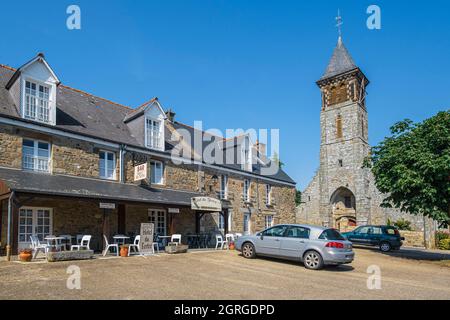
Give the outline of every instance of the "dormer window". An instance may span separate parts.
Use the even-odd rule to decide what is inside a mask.
[[[6,89],[9,90],[12,99],[17,106],[20,106],[20,113],[22,118],[47,124],[56,125],[56,88],[61,83],[46,61],[43,54],[38,54],[34,59],[17,69],[6,85]]]
[[[162,130],[163,126],[162,125],[162,121],[149,118],[147,118],[146,121],[146,146],[149,148],[161,150],[163,149],[163,141],[162,136],[163,138]]]
[[[50,88],[44,85],[29,81],[25,81],[25,99],[24,118],[41,122],[48,123],[50,122]]]

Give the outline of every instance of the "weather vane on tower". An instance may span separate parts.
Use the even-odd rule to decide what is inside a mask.
[[[338,29],[338,33],[340,38],[341,38],[342,34],[341,26],[343,25],[343,20],[340,14],[340,9],[338,9],[338,14],[336,18],[337,25],[336,23],[336,25]]]

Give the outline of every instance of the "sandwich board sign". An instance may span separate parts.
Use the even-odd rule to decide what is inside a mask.
[[[139,242],[141,256],[142,255],[146,255],[153,254],[153,247],[154,227],[154,223],[143,223],[141,224],[140,233],[140,244]]]

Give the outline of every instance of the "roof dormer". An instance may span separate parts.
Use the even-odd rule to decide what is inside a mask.
[[[154,98],[134,110],[125,117],[124,121],[128,126],[136,139],[136,140],[147,148],[161,151],[165,151],[165,121],[167,120],[167,116],[157,98]]]
[[[58,78],[45,59],[43,54],[39,53],[37,56],[17,70],[7,84],[6,87],[9,90],[14,101],[18,107],[21,117],[25,119],[44,123],[54,125],[56,124],[56,89],[60,82]]]

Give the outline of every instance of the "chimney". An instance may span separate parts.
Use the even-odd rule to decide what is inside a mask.
[[[166,115],[168,119],[170,122],[174,122],[175,117],[176,113],[171,110],[173,109],[169,109],[166,111]]]
[[[266,156],[266,144],[262,143],[258,141],[257,140],[256,145],[257,151],[261,154],[265,156]]]

